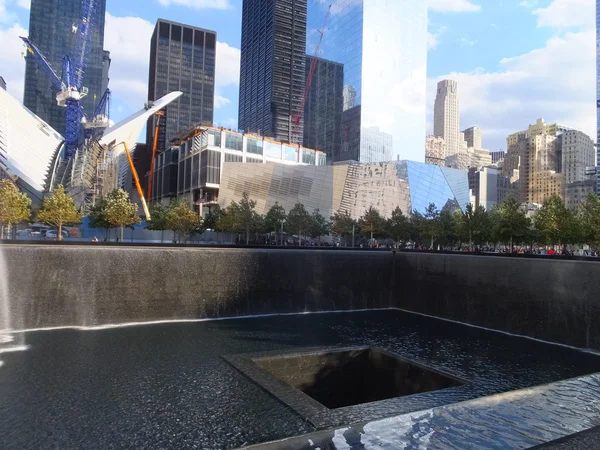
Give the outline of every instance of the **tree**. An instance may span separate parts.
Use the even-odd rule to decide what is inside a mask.
[[[331,231],[334,237],[341,239],[346,239],[352,236],[354,227],[358,224],[356,222],[349,214],[347,210],[343,213],[337,212],[331,217]]]
[[[200,233],[204,231],[202,228],[202,222],[198,215],[190,208],[188,204],[179,202],[174,202],[169,205],[165,220],[166,228],[173,231],[178,238],[179,241],[184,240],[192,233]]]
[[[440,212],[439,223],[440,233],[438,237],[439,241],[442,245],[454,245],[459,240],[458,233],[458,228],[456,220],[456,212],[461,210],[460,208],[446,207]]]
[[[161,231],[161,242],[163,241],[163,237],[164,231],[169,229],[167,222],[167,217],[169,210],[169,206],[160,203],[156,203],[151,206],[150,211],[151,220],[147,221],[146,226],[147,229],[153,231]]]
[[[30,216],[30,210],[31,200],[25,194],[21,193],[15,183],[8,179],[2,179],[0,182],[0,239],[4,239],[4,230],[5,226],[9,227],[20,222],[28,220]]]
[[[520,208],[519,201],[513,196],[508,196],[499,204],[495,206],[495,210],[492,217],[496,220],[495,229],[495,235],[497,240],[506,244],[509,244],[511,253],[513,250],[515,242],[522,242],[524,238],[528,235],[531,224],[530,220]]]
[[[308,233],[312,238],[318,238],[320,243],[320,237],[330,234],[330,224],[322,214],[321,216],[319,209],[315,209],[311,217]]]
[[[106,231],[111,228],[111,226],[106,217],[106,200],[103,198],[99,198],[95,203],[89,210],[88,217],[89,221],[88,228],[100,229],[104,230],[105,236],[106,238]]]
[[[217,227],[219,230],[231,232],[243,232],[245,235],[246,246],[249,244],[250,233],[255,230],[258,224],[258,215],[255,211],[256,201],[250,200],[248,194],[244,192],[241,200],[237,203],[233,202],[223,211],[217,222]]]
[[[589,193],[585,201],[581,206],[577,217],[581,227],[582,240],[594,249],[600,249],[600,198],[593,193]]]
[[[472,251],[474,245],[480,245],[486,242],[490,236],[490,226],[488,214],[483,206],[474,207],[470,202],[463,213],[459,209],[456,213],[458,233],[461,240],[469,243],[469,247]]]
[[[38,215],[38,220],[57,227],[58,231],[57,235],[59,240],[62,240],[62,229],[63,225],[80,223],[81,217],[75,207],[74,199],[66,194],[62,185],[58,185],[51,195],[44,198],[42,206]]]
[[[398,205],[392,212],[391,218],[387,220],[386,228],[389,234],[396,242],[408,240],[410,237],[409,220],[403,213],[400,207]]]
[[[215,206],[211,208],[204,218],[204,227],[208,230],[218,231],[218,225],[217,225],[222,214],[222,211],[219,205],[215,205]]]
[[[246,246],[249,242],[250,233],[256,228],[258,220],[257,221],[258,215],[255,211],[256,201],[249,199],[249,195],[245,192],[244,192],[240,201],[238,205],[238,214],[239,226],[245,234],[246,238]]]
[[[359,223],[360,232],[365,236],[370,237],[371,241],[374,237],[381,237],[385,229],[385,221],[377,209],[372,206],[371,205],[367,211],[366,209],[364,216],[360,218]]]
[[[545,199],[540,209],[536,212],[533,222],[535,230],[537,231],[540,242],[550,246],[561,245],[566,245],[575,242],[575,231],[576,225],[574,216],[571,210],[566,207],[562,199],[558,195],[553,195]]]
[[[424,235],[423,235],[425,219],[423,215],[416,210],[413,210],[410,215],[409,220],[409,238],[415,242],[420,242]]]
[[[308,233],[311,222],[311,217],[305,208],[303,204],[298,203],[289,211],[287,219],[287,228],[289,232],[293,235],[298,235],[299,240],[301,241],[302,235],[303,232]]]
[[[264,231],[269,233],[273,231],[275,232],[275,240],[277,240],[277,230],[281,229],[283,223],[286,219],[286,212],[284,208],[276,202],[269,210],[266,215],[264,219],[263,228]]]
[[[138,209],[136,205],[130,201],[128,193],[121,189],[115,189],[106,196],[106,202],[105,211],[106,219],[110,226],[116,228],[120,228],[120,240],[123,241],[124,231],[124,226],[132,226],[140,221],[137,211]]]
[[[440,220],[440,213],[435,204],[434,203],[430,203],[425,212],[424,216],[424,220],[422,224],[423,236],[430,237],[430,249],[434,249],[434,241],[439,238],[442,233],[441,225]]]

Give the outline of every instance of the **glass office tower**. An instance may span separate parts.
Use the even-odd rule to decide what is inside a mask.
[[[153,101],[175,91],[180,91],[184,94],[166,107],[164,117],[160,118],[158,149],[165,150],[180,131],[186,132],[190,126],[199,123],[211,126],[213,121],[216,59],[216,32],[174,22],[159,19],[156,24],[151,43],[149,74],[148,100]],[[146,143],[152,143],[157,118],[153,117],[148,122]]]
[[[240,84],[238,128],[247,132],[257,133],[283,141],[301,143],[303,135],[303,118],[300,113],[305,84],[305,54],[306,40],[307,0],[244,0],[242,14]],[[296,127],[294,120],[299,119]]]
[[[340,153],[341,145],[341,122],[344,98],[343,96],[344,82],[343,64],[338,63],[311,56],[306,56],[306,73],[308,77],[313,66],[312,79],[304,107],[304,129],[303,146],[325,152],[329,160]]]
[[[56,73],[61,75],[64,55],[71,54],[71,47],[73,40],[73,26],[79,23],[81,16],[81,0],[31,0],[29,38],[40,50],[49,62]],[[103,50],[104,40],[105,16],[106,0],[97,0],[90,50],[82,85],[88,89],[88,95],[81,100],[86,114],[91,115],[101,98],[108,83],[108,69],[110,62],[109,53]],[[57,106],[56,91],[52,86],[47,75],[39,69],[34,57],[27,52],[26,59],[24,105],[63,136],[65,131],[65,108]]]
[[[314,30],[321,30],[325,22],[324,36],[318,56],[344,65],[344,78],[341,149],[339,154],[327,160],[331,162],[347,160],[372,162],[401,159],[422,159],[426,129],[427,8],[425,0],[334,0],[326,2],[319,0],[310,0],[308,7],[308,25],[307,54],[314,54],[320,35]],[[329,3],[331,6],[329,17],[325,20]]]

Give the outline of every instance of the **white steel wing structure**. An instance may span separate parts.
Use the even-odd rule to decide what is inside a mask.
[[[0,88],[0,168],[35,200],[41,201],[44,192],[52,191],[58,184],[62,184],[80,206],[95,195],[100,195],[122,185],[129,168],[122,143],[126,144],[130,151],[134,150],[137,140],[150,117],[181,96],[182,92],[173,92],[150,104],[124,120],[106,130],[100,138],[82,145],[77,151],[73,159],[66,160],[61,158],[64,144],[63,137],[4,90]]]
[[[64,138],[51,127],[25,107],[5,90],[0,89],[0,168],[35,200],[41,200],[49,176],[53,169],[55,158],[62,146]]]

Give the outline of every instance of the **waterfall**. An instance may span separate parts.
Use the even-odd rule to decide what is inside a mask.
[[[9,287],[8,268],[4,252],[4,248],[0,245],[0,353],[25,350],[27,348],[24,343],[24,337],[23,333],[16,334],[12,333],[14,324],[14,320],[11,309],[9,293]],[[3,361],[0,361],[1,366]]]

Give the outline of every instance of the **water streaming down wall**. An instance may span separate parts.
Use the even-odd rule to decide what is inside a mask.
[[[600,315],[600,262],[491,257],[470,255],[315,250],[170,248],[11,245],[4,247],[5,256],[10,263],[8,270],[11,280],[9,308],[15,329],[69,326],[89,327],[137,322],[235,317],[264,314],[377,309],[394,307],[452,320],[584,348],[600,349],[600,328],[595,326],[595,318]]]

